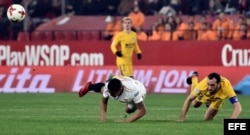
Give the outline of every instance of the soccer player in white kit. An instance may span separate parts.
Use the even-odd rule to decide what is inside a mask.
[[[102,93],[102,99],[100,109],[100,118],[101,123],[106,121],[106,114],[108,102],[109,97],[113,99],[121,102],[126,104],[126,112],[128,113],[132,113],[136,111],[137,110],[135,114],[128,118],[124,120],[116,121],[117,122],[133,122],[139,119],[145,115],[146,113],[146,109],[144,101],[146,94],[146,89],[143,84],[139,81],[129,77],[123,77],[121,76],[117,77],[113,77],[112,79],[105,83],[98,83],[92,84],[94,83],[89,82],[79,90],[79,97],[83,97],[87,92],[93,90],[93,91]]]

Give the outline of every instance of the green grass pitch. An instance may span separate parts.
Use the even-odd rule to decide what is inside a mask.
[[[203,116],[206,108],[204,106],[198,109],[190,108],[185,123],[176,122],[180,114],[181,107],[186,96],[187,95],[159,94],[148,94],[145,101],[147,110],[146,116],[139,120],[133,123],[115,123],[114,120],[126,117],[125,108],[125,104],[113,100],[109,100],[109,103],[107,115],[107,123],[99,123],[99,107],[101,95],[96,93],[90,93],[82,98],[77,97],[76,93],[39,94],[38,94],[1,94],[0,95],[0,134],[3,135],[81,135],[128,135],[132,135],[136,134],[141,135],[216,135],[223,135],[223,119],[227,118],[231,115],[233,108],[227,100],[222,109],[213,121],[207,122],[203,121]],[[240,117],[243,118],[250,118],[250,109],[249,97],[245,96],[239,96],[239,98],[243,107],[243,111]]]

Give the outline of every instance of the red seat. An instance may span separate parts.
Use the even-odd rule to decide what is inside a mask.
[[[53,32],[51,31],[44,31],[45,39],[45,41],[53,41]]]
[[[91,32],[92,40],[97,41],[101,39],[100,34],[100,32],[98,31],[93,31]]]
[[[30,41],[30,36],[28,32],[19,32],[18,34],[17,41]]]
[[[71,41],[75,40],[75,35],[76,35],[74,31],[56,31],[54,32],[55,38],[55,40],[60,41]]]
[[[78,31],[77,34],[77,40],[88,41],[88,40],[92,40],[92,37],[90,33],[86,31]]]
[[[61,31],[55,31],[54,33],[54,37],[56,41],[60,41],[64,40],[63,32]]]
[[[35,31],[31,33],[31,40],[34,41],[42,41],[46,40],[45,35],[46,34],[42,31]]]
[[[64,40],[70,41],[74,41],[76,38],[76,32],[74,31],[63,31]]]

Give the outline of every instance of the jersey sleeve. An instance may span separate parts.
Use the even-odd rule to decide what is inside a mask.
[[[235,91],[234,91],[233,87],[230,82],[229,80],[225,79],[225,84],[223,85],[225,85],[223,89],[225,90],[225,95],[226,93],[227,97],[232,98],[230,97],[235,97],[236,95]]]
[[[108,98],[109,97],[109,93],[106,85],[104,88],[103,94],[102,94],[104,98]]]
[[[113,53],[114,55],[117,51],[117,46],[119,45],[120,39],[120,34],[117,34],[114,38],[111,45],[111,50]]]
[[[142,53],[138,43],[137,36],[135,33],[136,40],[135,45],[135,51],[138,55],[138,53]]]

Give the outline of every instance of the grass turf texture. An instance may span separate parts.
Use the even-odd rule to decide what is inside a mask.
[[[78,98],[76,93],[59,93],[57,94],[0,94],[0,134],[3,135],[69,135],[76,135],[80,134],[85,135],[108,135],[112,134],[127,135],[131,134],[148,135],[195,135],[205,135],[209,134],[218,135],[223,135],[223,118],[228,118],[231,114],[233,109],[230,103],[226,101],[222,109],[213,121],[207,122],[203,121],[203,116],[206,108],[203,106],[198,109],[190,108],[185,122],[181,123],[175,121],[178,119],[183,102],[185,99],[186,95],[152,94],[147,95],[146,99],[147,115],[134,123],[115,123],[114,119],[121,119],[125,117],[125,104],[120,103],[113,100],[109,100],[109,103],[106,123],[99,123],[99,112],[100,94],[91,93],[82,98]],[[240,118],[249,118],[249,110],[250,106],[249,101],[249,97],[245,96],[238,96],[243,106],[243,111]]]

